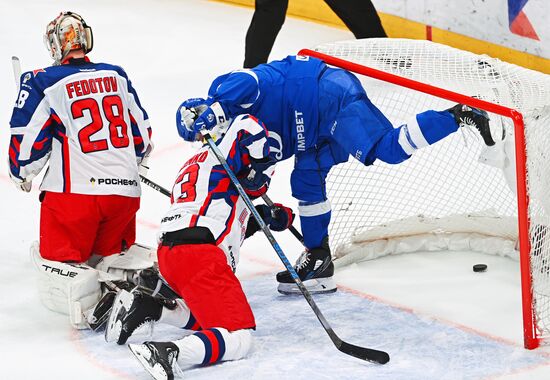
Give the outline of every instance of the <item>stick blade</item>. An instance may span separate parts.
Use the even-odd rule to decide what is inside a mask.
[[[383,351],[362,347],[350,344],[342,341],[337,347],[340,351],[351,356],[367,361],[380,364],[385,364],[389,362],[390,358],[389,354]]]
[[[21,64],[19,58],[16,56],[12,56],[11,60],[12,62],[12,66],[14,77],[16,87],[16,91],[19,92],[19,82],[21,74]]]

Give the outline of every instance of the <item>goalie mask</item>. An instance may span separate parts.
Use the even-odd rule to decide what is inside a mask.
[[[44,36],[44,43],[56,65],[61,64],[70,51],[82,49],[86,55],[93,47],[93,37],[91,28],[86,23],[80,15],[72,12],[63,12],[47,25],[46,32]]]

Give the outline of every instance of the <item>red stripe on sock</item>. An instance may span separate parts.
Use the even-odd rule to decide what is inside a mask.
[[[218,361],[219,359],[219,344],[218,340],[214,334],[211,330],[203,330],[202,332],[207,338],[210,342],[212,346],[212,354],[209,363],[214,363]]]

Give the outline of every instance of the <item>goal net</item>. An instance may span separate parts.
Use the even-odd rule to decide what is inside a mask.
[[[406,123],[418,113],[431,109],[444,110],[460,102],[485,110],[489,113],[493,137],[497,142],[493,148],[486,147],[476,130],[464,128],[432,146],[419,150],[408,160],[398,165],[389,165],[379,161],[368,167],[353,159],[332,169],[327,182],[328,195],[332,205],[331,244],[337,266],[390,254],[431,250],[471,250],[508,256],[520,261],[522,273],[523,310],[525,346],[532,349],[550,335],[550,241],[546,231],[550,225],[550,93],[550,76],[523,68],[483,55],[474,54],[427,41],[396,39],[370,39],[338,42],[321,45],[314,50],[302,50],[300,54],[318,57],[330,64],[356,73],[371,100],[396,127]]]

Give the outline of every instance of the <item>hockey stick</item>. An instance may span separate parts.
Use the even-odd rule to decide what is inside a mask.
[[[164,195],[169,197],[171,196],[171,192],[162,186],[152,181],[146,177],[140,174],[140,181],[145,184],[158,191]],[[299,231],[295,227],[291,225],[289,229],[294,236],[303,244],[304,242],[303,237]],[[268,195],[263,193],[262,198],[266,204],[272,209],[276,207],[272,200],[268,196]]]
[[[302,245],[304,244],[304,239],[302,235],[295,227],[291,225],[288,229],[289,229],[292,234],[299,240]],[[261,196],[264,201],[266,204],[268,206],[273,210],[277,208],[273,202],[269,197],[267,194],[264,194]]]
[[[169,197],[171,197],[171,192],[165,188],[150,180],[144,176],[140,174],[140,179],[142,183],[144,183],[152,188]]]
[[[20,61],[18,57],[16,56],[12,56],[12,65],[14,77],[16,88],[17,93],[19,93],[19,89],[20,78],[22,71]]]
[[[141,182],[147,185],[165,195],[169,197],[171,196],[171,192],[162,186],[152,181],[146,177],[142,175],[140,175]],[[302,237],[301,233],[292,225],[288,228],[292,234],[304,245],[303,235]],[[273,202],[268,196],[269,195],[263,193],[262,198],[266,204],[268,206],[272,209],[277,208]]]
[[[390,358],[386,352],[354,345],[343,341],[338,337],[329,324],[313,299],[310,293],[303,284],[296,272],[290,263],[275,239],[269,228],[263,220],[237,178],[229,166],[219,149],[207,133],[204,137],[211,150],[224,168],[230,179],[263,232],[266,236],[282,262],[291,275],[293,279],[312,309],[325,330],[338,350],[348,355],[364,360],[375,363],[384,364],[388,362]]]

